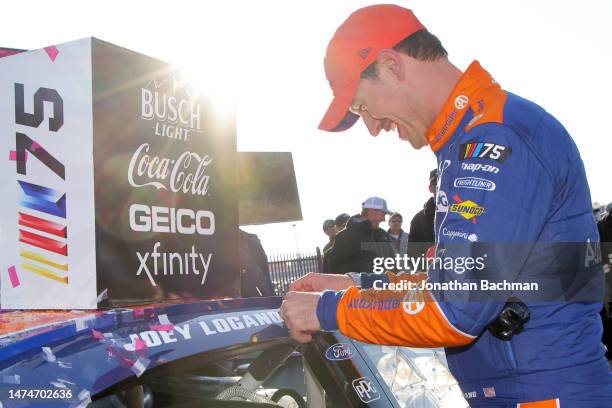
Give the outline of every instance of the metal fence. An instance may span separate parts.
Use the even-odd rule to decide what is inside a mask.
[[[295,280],[309,272],[322,272],[322,256],[319,248],[317,246],[316,252],[308,253],[280,254],[272,254],[268,255],[268,262],[271,278],[276,294],[280,296],[284,295],[288,290],[288,285]]]

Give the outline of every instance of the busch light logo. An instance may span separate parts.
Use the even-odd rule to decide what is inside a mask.
[[[141,119],[154,122],[154,136],[173,139],[188,142],[194,138],[194,134],[198,134],[202,132],[201,109],[200,103],[194,102],[185,85],[173,75],[168,77],[151,80],[145,87],[141,88]]]
[[[362,377],[352,381],[352,385],[356,392],[359,398],[362,402],[367,403],[380,399],[380,395],[373,382],[373,381],[366,377]]]
[[[337,343],[329,347],[326,352],[325,355],[326,358],[331,361],[337,361],[350,359],[352,357],[353,353],[349,345],[341,343]]]

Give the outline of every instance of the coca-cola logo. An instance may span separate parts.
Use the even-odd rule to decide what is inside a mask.
[[[178,193],[206,196],[209,190],[210,176],[205,172],[214,159],[208,155],[201,156],[197,153],[188,151],[183,153],[176,159],[156,156],[148,154],[150,147],[148,143],[142,143],[131,158],[128,170],[128,181],[131,186],[137,188],[151,186],[157,189],[163,189]]]

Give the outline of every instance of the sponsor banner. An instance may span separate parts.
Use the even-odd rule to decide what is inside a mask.
[[[3,198],[0,205],[1,282],[1,305],[7,309],[89,308],[96,297],[94,198],[92,120],[92,102],[91,40],[85,39],[3,58],[0,68],[0,125],[2,132],[0,152],[4,155],[0,163],[0,192]]]
[[[237,172],[235,122],[233,113],[224,115],[214,109],[214,101],[208,99],[205,89],[198,92],[190,88],[179,71],[165,63],[131,51],[94,39],[92,56],[93,74],[94,149],[97,243],[100,255],[97,262],[99,288],[109,288],[108,300],[104,304],[114,305],[159,297],[211,298],[239,296],[238,239],[238,211],[235,185]]]
[[[238,296],[240,279],[237,262],[238,230],[236,143],[234,113],[220,113],[206,94],[191,90],[176,69],[165,63],[93,38],[88,38],[4,58],[0,67],[0,122],[5,159],[1,161],[0,186],[4,199],[0,205],[2,303],[3,308],[83,309],[177,298],[195,299]]]

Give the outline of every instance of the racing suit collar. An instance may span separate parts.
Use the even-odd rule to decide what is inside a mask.
[[[482,104],[483,95],[492,88],[501,89],[499,85],[487,71],[483,69],[478,61],[473,61],[458,81],[446,102],[441,111],[427,132],[427,139],[433,152],[437,152],[448,141],[455,131],[463,118],[470,108],[475,112],[479,112],[483,109],[478,103]]]

